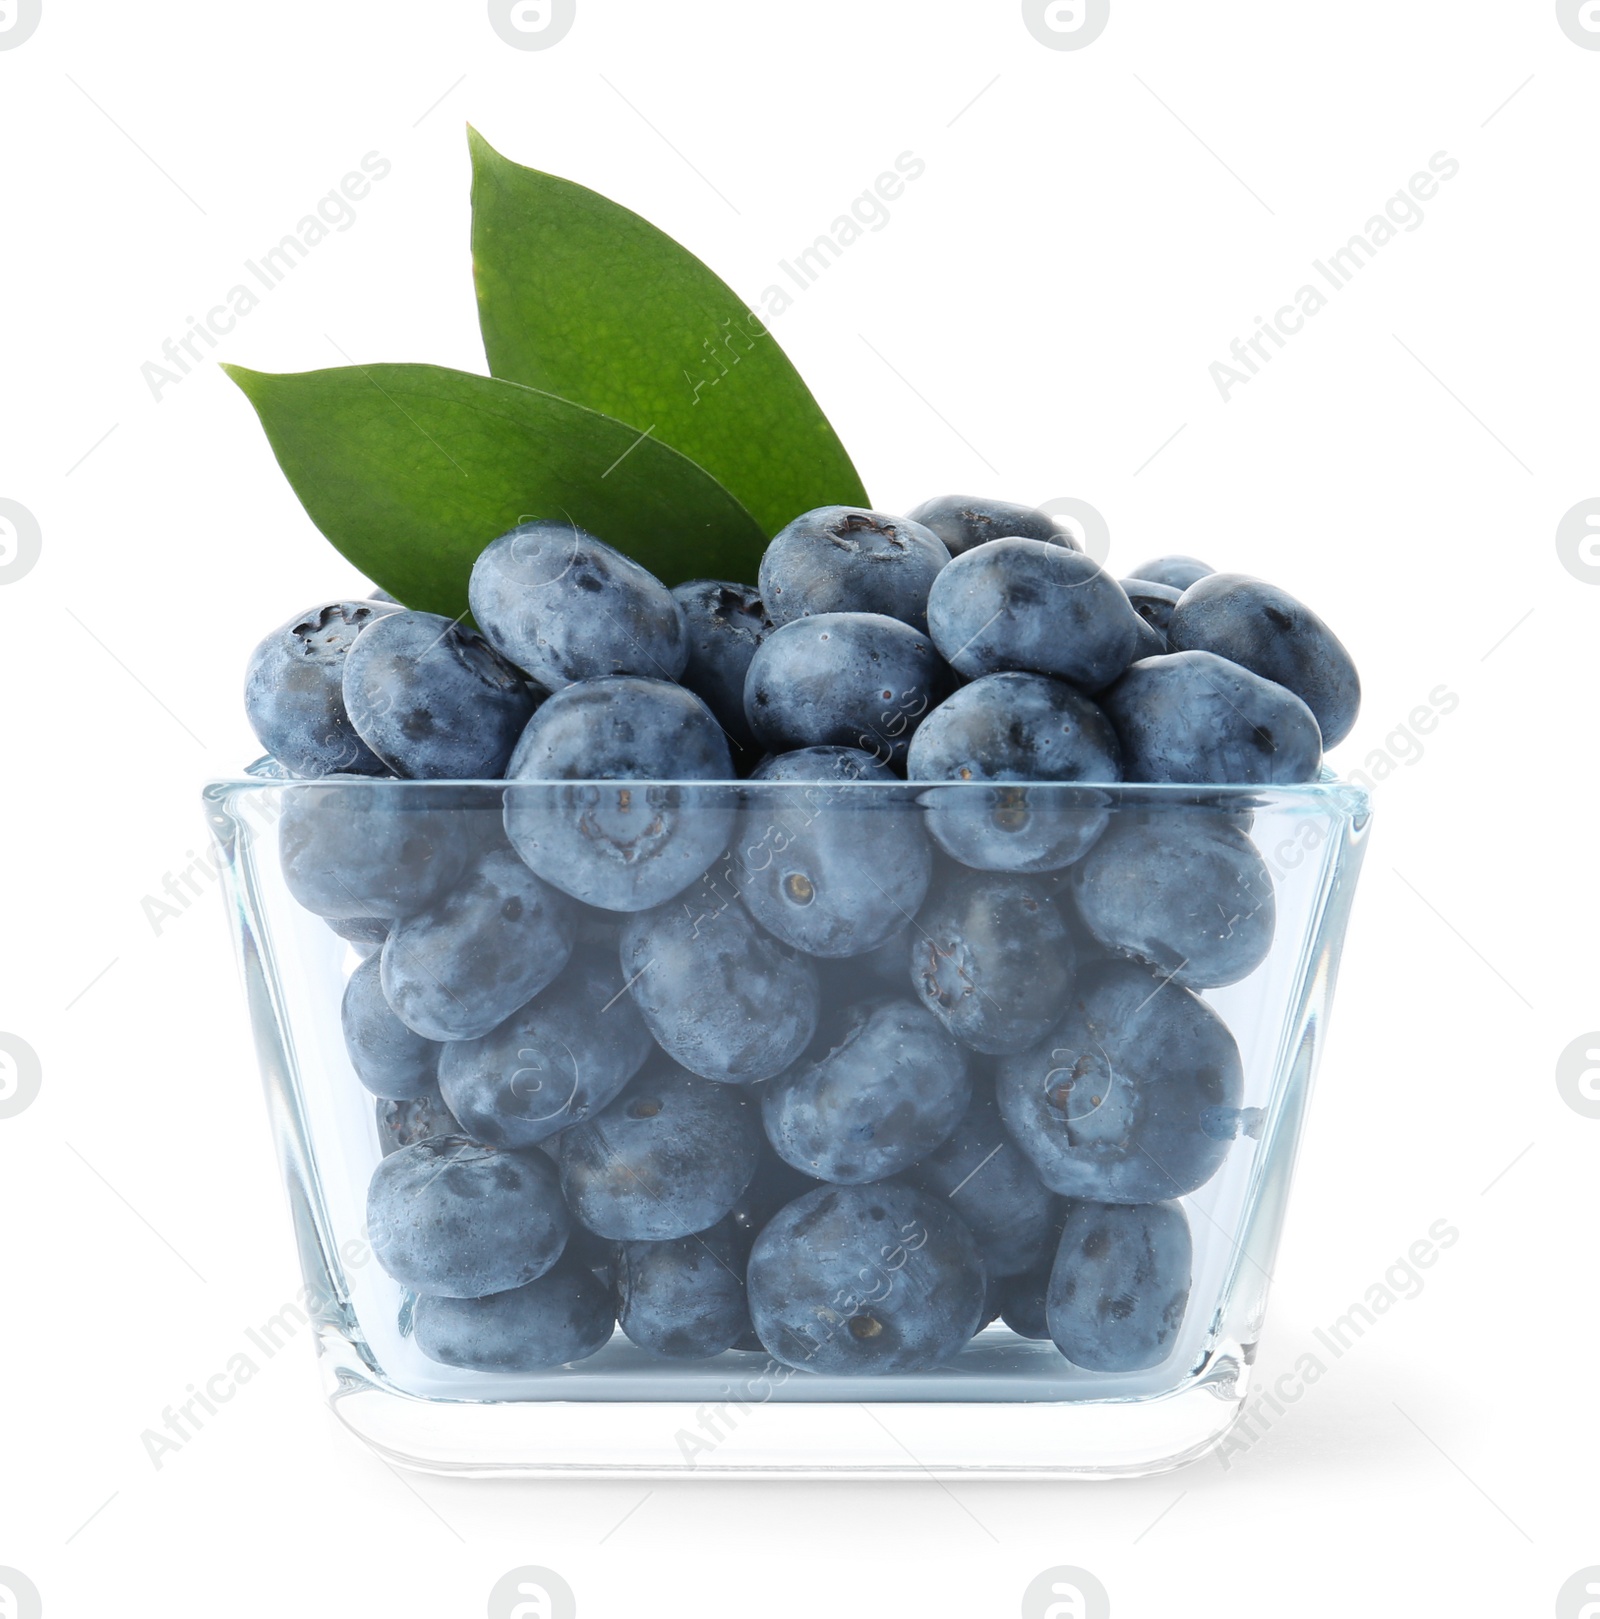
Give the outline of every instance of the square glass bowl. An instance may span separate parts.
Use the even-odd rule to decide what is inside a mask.
[[[289,1198],[328,1400],[342,1421],[385,1458],[423,1470],[470,1475],[1101,1477],[1161,1472],[1216,1447],[1242,1408],[1370,815],[1365,793],[1336,780],[1277,787],[609,782],[545,784],[280,779],[270,764],[206,787],[204,808],[224,862],[255,1041]],[[1203,826],[1247,837],[1266,872],[1273,926],[1263,960],[1238,981],[1197,991],[1237,1044],[1243,1092],[1179,1120],[1218,1167],[1180,1199],[1193,1247],[1188,1300],[1160,1363],[1133,1371],[1089,1370],[995,1318],[936,1370],[873,1376],[824,1375],[758,1349],[731,1349],[701,1361],[649,1354],[617,1330],[597,1353],[571,1364],[519,1375],[459,1369],[424,1356],[411,1329],[416,1298],[383,1270],[367,1227],[367,1187],[387,1147],[374,1096],[356,1079],[341,1028],[345,982],[374,946],[348,941],[292,894],[279,849],[289,827],[329,827],[371,890],[373,865],[419,858],[412,829],[447,825],[474,849],[500,844],[511,824],[582,891],[660,900],[710,919],[754,890],[805,897],[805,883],[776,888],[800,851],[845,851],[898,913],[891,942],[867,955],[813,959],[821,992],[815,1059],[862,1001],[972,987],[961,949],[921,925],[932,912],[894,852],[927,848],[931,889],[1008,866],[1065,919],[1081,977],[1112,955],[1082,922],[1064,853],[1144,827],[1182,840]],[[1101,1084],[1046,1125],[1091,1156],[1098,1133],[1114,1147],[1156,1102],[1118,1063],[1183,1072],[1185,1050],[1121,1053],[1114,1028],[1088,1062]],[[613,950],[625,915],[586,906],[580,926],[592,949]],[[892,1283],[900,1253],[842,1303],[844,1328]],[[1186,965],[1173,958],[1148,967],[1152,996],[1185,996]],[[1037,1063],[1040,1087],[1084,1071],[1083,1039],[1066,1051],[1041,1044],[1073,1069]],[[1187,917],[1215,945],[1249,922],[1247,915],[1196,916]],[[992,1088],[1005,1058],[969,1051],[975,1094]],[[1038,1013],[1038,979],[1024,952],[1012,989]],[[758,1112],[764,1084],[742,1087]],[[1172,905],[1172,880],[1149,885]],[[1063,1018],[1074,991],[1056,984]],[[1092,1116],[1107,1101],[1128,1117]]]

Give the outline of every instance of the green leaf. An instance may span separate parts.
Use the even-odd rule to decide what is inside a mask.
[[[867,494],[847,454],[800,375],[748,306],[700,260],[646,220],[586,187],[510,162],[469,129],[473,163],[473,256],[482,336],[492,374],[555,393],[646,428],[705,468],[748,508],[768,537],[803,511],[825,504],[869,505]],[[754,580],[756,557],[733,577]]]
[[[765,537],[751,516],[722,486],[685,456],[609,416],[515,383],[420,364],[366,366],[277,375],[224,367],[256,408],[279,464],[319,530],[364,574],[409,606],[454,617],[465,612],[471,563],[491,540],[527,518],[569,519],[627,553],[671,585],[692,577],[739,577],[760,553]]]

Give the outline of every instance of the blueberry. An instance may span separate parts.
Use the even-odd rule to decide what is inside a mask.
[[[908,999],[866,1008],[837,1046],[815,1062],[795,1067],[764,1089],[761,1112],[768,1139],[782,1158],[806,1174],[836,1184],[858,1184],[885,1179],[907,1169],[947,1139],[966,1113],[973,1094],[967,1059],[959,1045],[927,1011]]]
[[[1311,711],[1294,693],[1210,652],[1187,651],[1141,660],[1099,698],[1122,742],[1125,776],[1129,781],[1265,785],[1311,781],[1317,776],[1321,760],[1321,735]]]
[[[561,1184],[574,1217],[596,1234],[621,1241],[660,1241],[702,1231],[730,1212],[749,1183],[758,1161],[761,1138],[755,1110],[738,1088],[709,1081],[668,1063],[649,1067],[601,1112],[561,1136]]]
[[[281,863],[286,885],[299,904],[327,919],[390,919],[411,915],[426,907],[457,880],[471,853],[470,827],[459,802],[443,800],[435,788],[346,777],[285,789],[278,831]]]
[[[633,912],[660,904],[689,885],[723,851],[734,813],[731,799],[721,793],[660,782],[729,781],[733,769],[725,737],[706,705],[691,693],[664,681],[617,677],[582,682],[558,692],[541,707],[529,723],[508,767],[507,779],[521,784],[506,789],[505,829],[515,849],[536,873],[574,897],[607,910]]]
[[[1005,1129],[987,1079],[979,1086],[968,1112],[954,1132],[903,1177],[928,1195],[943,1200],[961,1217],[978,1242],[990,1280],[1020,1274],[1048,1263],[1054,1254],[1059,1200],[1041,1183],[1031,1163]]]
[[[751,662],[745,686],[745,711],[758,742],[774,752],[825,745],[859,748],[889,766],[903,766],[908,740],[925,714],[941,701],[953,683],[929,638],[897,620],[877,613],[821,613],[783,624],[764,640]]]
[[[613,675],[639,675],[673,681],[683,672],[689,653],[683,616],[667,588],[639,564],[571,523],[535,520],[496,538],[479,556],[472,569],[468,594],[474,620],[493,648],[552,691],[573,682]]]
[[[1209,575],[1214,571],[1209,565],[1190,556],[1175,554],[1154,559],[1134,569],[1132,577],[1152,583],[1167,586],[1182,592],[1199,579]]]
[[[447,1365],[489,1373],[527,1373],[579,1361],[597,1352],[611,1339],[614,1320],[610,1288],[578,1260],[564,1256],[542,1276],[520,1287],[479,1298],[420,1297],[412,1312],[415,1341],[425,1356]]]
[[[928,886],[933,861],[917,808],[894,776],[867,753],[844,747],[813,747],[771,757],[753,773],[735,845],[734,862],[739,888],[752,914],[769,931],[793,947],[821,957],[854,957],[874,949],[902,928],[920,904]]]
[[[564,967],[573,949],[577,908],[572,900],[534,875],[509,847],[487,849],[467,869],[458,885],[430,908],[395,924],[382,950],[382,989],[402,1022],[431,1039],[445,1041],[473,1040],[486,1034],[553,980]]]
[[[643,1021],[627,995],[615,956],[586,949],[577,953],[561,975],[486,1036],[448,1044],[440,1061],[439,1082],[444,1098],[468,1134],[490,1145],[529,1148],[588,1118],[610,1102],[642,1066],[653,1047]]]
[[[1053,1250],[1050,1257],[1043,1265],[1019,1274],[1000,1279],[998,1289],[1001,1320],[1017,1335],[1030,1340],[1049,1341],[1050,1334],[1046,1313],[1046,1303],[1054,1256]]]
[[[1121,779],[1121,750],[1113,728],[1097,705],[1059,680],[1021,671],[981,676],[952,695],[924,721],[911,742],[907,767],[910,780],[972,783],[1116,782]],[[1037,871],[1059,868],[1079,859],[1104,829],[1108,815],[1103,794],[1054,791],[1031,793],[1023,787],[964,788],[923,794],[931,834],[950,855],[967,866],[999,871]]]
[[[762,598],[774,623],[780,625],[804,616],[850,612],[883,614],[926,633],[928,590],[951,556],[939,536],[918,522],[847,506],[829,506],[810,511],[793,520],[773,538],[760,563],[759,581]]]
[[[975,1333],[985,1304],[986,1279],[977,1244],[963,1223],[942,1203],[906,1186],[891,1182],[866,1186],[824,1187],[791,1203],[770,1221],[754,1245],[746,1274],[750,1311],[759,1338],[776,1360],[799,1369],[834,1375],[873,1375],[928,1370],[954,1358]]]
[[[910,985],[908,958],[915,925],[908,917],[882,944],[859,956],[850,958],[834,967],[836,977],[831,981],[841,985],[848,983],[855,990],[904,992]]]
[[[1173,649],[1213,652],[1292,692],[1306,704],[1318,722],[1324,747],[1333,747],[1350,733],[1360,708],[1360,678],[1346,649],[1324,622],[1285,590],[1237,573],[1210,574],[1187,589],[1172,614],[1169,636]]]
[[[1081,549],[1074,538],[1049,513],[1010,502],[955,495],[937,497],[921,504],[909,514],[910,518],[932,530],[945,544],[952,558],[991,540],[1012,537],[1028,538],[1073,549]]]
[[[701,1077],[738,1086],[780,1074],[807,1047],[816,1026],[820,996],[813,965],[761,931],[737,896],[719,895],[709,882],[655,910],[631,918],[622,936],[621,960],[631,996],[657,1043],[677,1062]]]
[[[386,1156],[421,1141],[447,1135],[459,1136],[463,1133],[460,1125],[446,1106],[436,1084],[420,1096],[402,1100],[379,1099],[374,1106],[382,1153]]]
[[[1119,581],[1136,613],[1155,639],[1145,638],[1150,649],[1139,656],[1161,655],[1172,650],[1167,639],[1173,609],[1183,593],[1175,587],[1131,576]]]
[[[1135,963],[1103,962],[1085,966],[1065,1017],[1036,1048],[1001,1061],[996,1094],[1007,1126],[1048,1187],[1062,1195],[1114,1202],[1150,1202],[1181,1196],[1206,1183],[1226,1158],[1229,1142],[1206,1128],[1214,1110],[1238,1107],[1244,1081],[1238,1048],[1222,1019],[1189,990]]]
[[[727,1218],[700,1233],[662,1241],[632,1241],[622,1244],[618,1269],[619,1324],[631,1342],[648,1351],[673,1359],[704,1359],[732,1348],[750,1328],[744,1276],[744,1254]]]
[[[325,919],[329,928],[352,946],[364,962],[382,948],[392,924],[388,919],[365,917],[336,917]]]
[[[727,1217],[731,1229],[738,1243],[742,1263],[759,1233],[773,1216],[784,1206],[818,1187],[821,1183],[786,1163],[763,1139],[756,1169]]]
[[[684,617],[690,654],[680,682],[703,700],[735,745],[746,750],[756,745],[744,712],[743,693],[748,666],[761,641],[772,628],[759,593],[749,586],[720,581],[693,581],[676,587],[672,593]]]
[[[433,1040],[415,1032],[397,1017],[384,994],[380,974],[380,958],[374,956],[361,964],[348,979],[342,1001],[341,1022],[347,1052],[359,1081],[377,1097],[399,1101],[427,1097],[435,1086],[441,1047]]]
[[[1053,675],[1088,690],[1098,690],[1121,674],[1139,650],[1142,624],[1121,587],[1088,556],[1064,547],[1033,539],[1007,538],[987,542],[961,555],[940,574],[929,597],[930,634],[941,655],[961,674],[970,677],[1011,669]]]
[[[554,1167],[542,1152],[504,1152],[455,1135],[423,1139],[381,1160],[368,1191],[368,1225],[374,1252],[387,1273],[413,1291],[455,1298],[475,1298],[516,1288],[546,1273],[557,1260],[567,1240],[569,1220]]]
[[[1103,947],[1154,966],[1189,988],[1200,989],[1230,985],[1249,975],[1266,958],[1275,930],[1275,904],[1271,874],[1250,839],[1225,816],[1187,807],[1121,815],[1074,872],[1074,895],[1079,915]]]
[[[912,983],[923,1002],[958,1039],[982,1053],[1020,1052],[1034,1045],[1055,1022],[1076,975],[1075,952],[1068,926],[1048,889],[1035,877],[953,871],[944,878],[917,918],[911,952]]]
[[[318,605],[276,629],[257,645],[247,665],[244,694],[247,718],[263,748],[297,777],[319,777],[339,773],[385,777],[390,770],[357,733],[343,702],[342,677],[347,655],[361,631],[394,609],[368,601],[337,601]]]
[[[1122,1205],[1079,1201],[1069,1211],[1048,1287],[1046,1313],[1051,1339],[1073,1365],[1097,1372],[1143,1371],[1160,1364],[1170,1354],[1185,1313],[1191,1282],[1192,1240],[1183,1207],[1174,1202]]]
[[[499,778],[538,700],[536,690],[475,631],[436,614],[399,610],[376,617],[362,630],[343,661],[342,692],[349,718],[365,744],[397,775],[415,779]]]

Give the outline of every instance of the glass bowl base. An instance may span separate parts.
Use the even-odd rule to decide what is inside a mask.
[[[764,1355],[729,1356],[752,1364],[756,1375],[729,1374],[717,1398],[449,1401],[416,1398],[384,1384],[348,1341],[326,1328],[319,1344],[329,1403],[343,1424],[385,1460],[423,1473],[471,1477],[773,1478],[1099,1480],[1164,1473],[1205,1456],[1221,1443],[1246,1403],[1248,1369],[1240,1346],[1212,1354],[1202,1368],[1170,1393],[1133,1399],[1030,1399],[1013,1383],[1005,1400],[915,1400],[899,1387],[893,1400],[872,1399],[871,1380],[859,1380],[860,1400],[797,1398],[761,1380]]]

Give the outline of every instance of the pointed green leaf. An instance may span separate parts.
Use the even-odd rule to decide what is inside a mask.
[[[492,374],[548,391],[645,427],[702,466],[740,500],[769,536],[804,510],[827,504],[868,505],[868,496],[845,450],[795,368],[747,305],[700,260],[643,218],[581,185],[514,164],[469,130],[473,162],[473,254],[482,336]]]
[[[431,365],[374,365],[281,375],[224,367],[255,406],[278,462],[317,527],[361,572],[409,606],[455,617],[467,610],[467,582],[474,559],[491,540],[527,518],[569,519],[630,555],[671,585],[692,577],[752,577],[765,540],[756,522],[720,484],[686,457],[620,421],[541,391]]]

